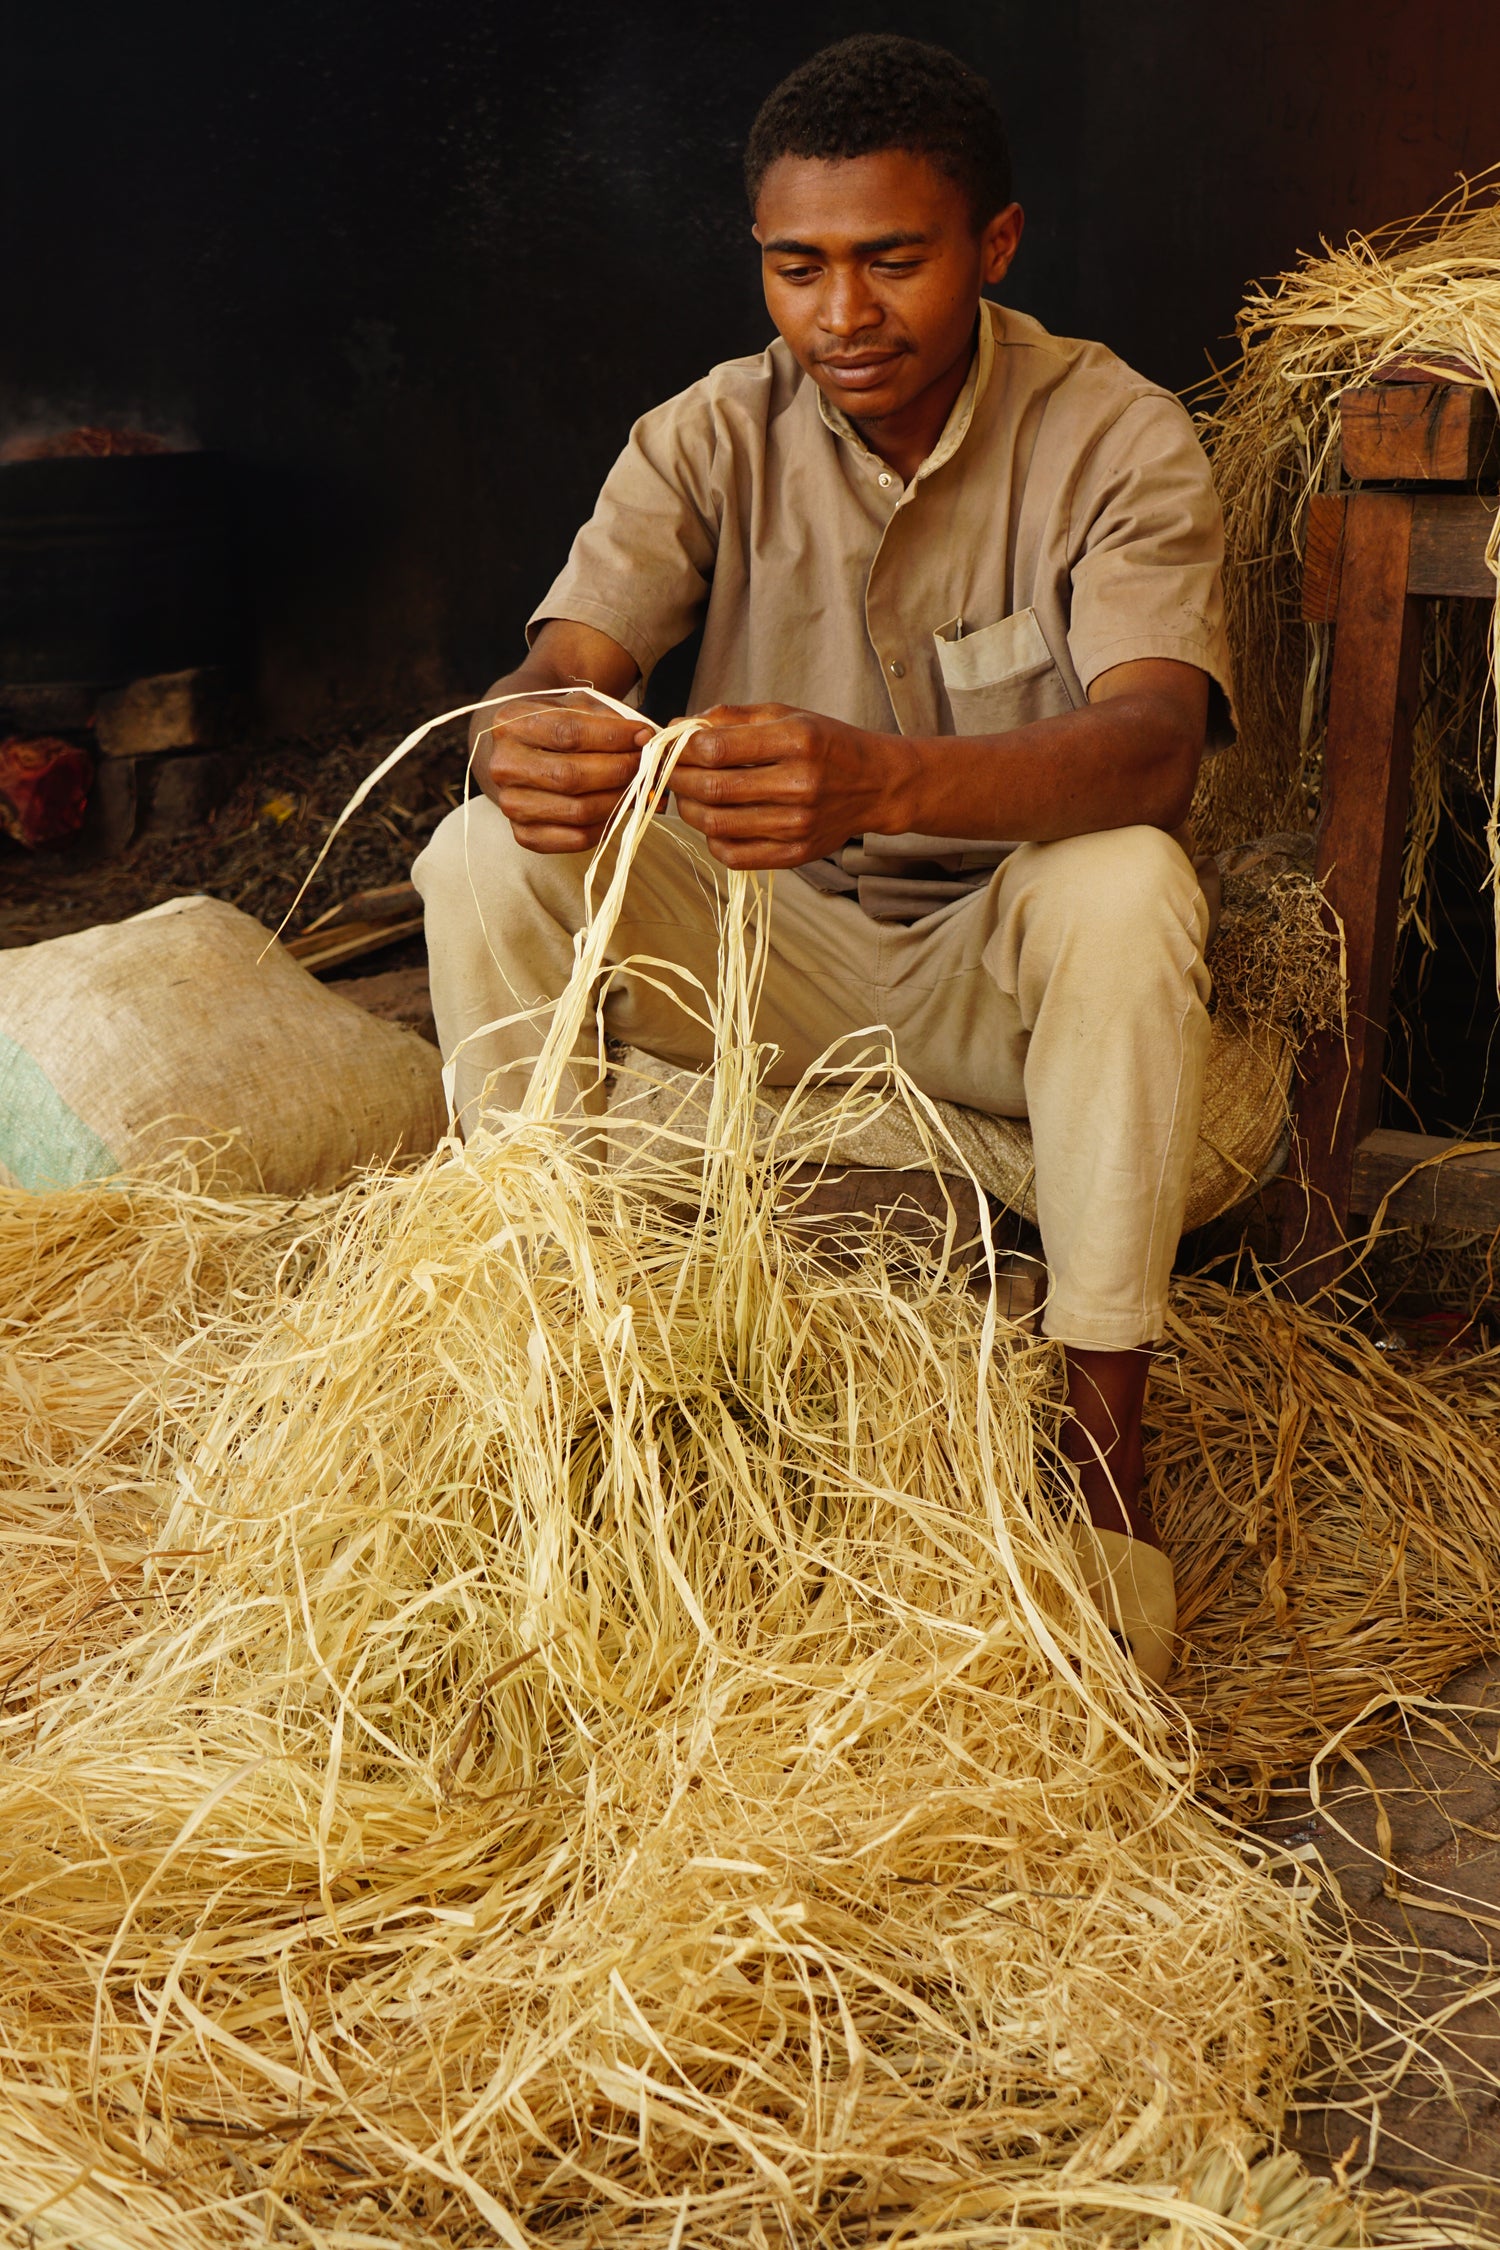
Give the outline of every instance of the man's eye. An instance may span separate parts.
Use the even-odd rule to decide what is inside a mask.
[[[811,265],[798,265],[796,266],[783,266],[777,269],[779,278],[789,281],[805,281],[815,277],[818,269]]]
[[[917,271],[923,262],[919,259],[878,261],[877,270],[887,275],[901,275]]]

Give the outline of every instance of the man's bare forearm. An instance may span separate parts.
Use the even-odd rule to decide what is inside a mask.
[[[1153,824],[1171,832],[1187,815],[1204,741],[1209,681],[1197,667],[1153,658],[1115,667],[1094,683],[1087,707],[991,736],[919,738],[873,732],[786,706],[720,707],[707,714],[705,731],[688,743],[673,779],[681,816],[707,837],[716,856],[729,867],[794,867],[838,850],[849,837],[867,832],[1042,842],[1115,827]]]
[[[1149,692],[1119,696],[994,737],[891,738],[890,783],[877,832],[896,834],[911,832],[981,839],[1002,835],[1017,841],[1051,841],[1087,832],[1140,824],[1175,830],[1187,819],[1202,748],[1202,722]]]
[[[640,675],[634,660],[612,638],[593,628],[563,618],[546,622],[520,665],[491,685],[486,698],[592,687],[620,699],[630,692]],[[505,707],[498,712],[479,710],[471,718],[469,730],[470,753]]]

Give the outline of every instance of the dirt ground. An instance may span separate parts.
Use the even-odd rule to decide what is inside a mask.
[[[1418,2045],[1366,2031],[1366,2048],[1390,2073],[1390,2089],[1374,2113],[1341,2107],[1349,2088],[1337,2084],[1310,2088],[1297,2136],[1306,2156],[1323,2164],[1342,2161],[1350,2177],[1367,2171],[1370,2185],[1434,2190],[1453,2217],[1500,2225],[1500,1663],[1495,1656],[1459,1675],[1423,1709],[1409,1713],[1395,1738],[1355,1760],[1331,1763],[1314,1788],[1302,1783],[1281,1791],[1264,1835],[1330,1872],[1341,1908],[1329,1907],[1332,1920],[1347,1933],[1349,1978],[1376,2008],[1388,2014],[1391,1994],[1426,2023]]]

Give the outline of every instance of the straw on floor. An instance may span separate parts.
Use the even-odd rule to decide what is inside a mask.
[[[8,1681],[0,1789],[0,2207],[36,2240],[149,2250],[287,2240],[321,2246],[882,2244],[1225,2245],[1454,2240],[1413,2213],[1307,2177],[1275,2140],[1313,2030],[1349,2002],[1310,1879],[1268,1862],[1196,1794],[1202,1763],[1178,1712],[1146,1691],[1079,1588],[1058,1455],[1056,1358],[947,1268],[876,1232],[835,1259],[795,1229],[776,1146],[756,1137],[753,1011],[768,889],[736,877],[721,950],[714,1126],[702,1151],[658,1137],[613,1171],[558,1105],[633,844],[681,729],[658,738],[521,1113],[405,1175],[375,1176],[305,1211],[151,1184],[0,1202],[0,1258],[34,1317],[8,1339],[0,1443],[15,1497],[0,1531],[10,1554],[47,1549],[32,1607],[55,1651]],[[1429,1598],[1403,1560],[1421,1509],[1492,1571],[1469,1488],[1438,1441],[1388,1495],[1363,1599],[1382,1621]],[[1254,1385],[1222,1380],[1202,1446],[1229,1549],[1246,1533],[1226,1495],[1227,1449],[1266,1414]],[[1245,1335],[1239,1301],[1210,1291],[1184,1312],[1179,1465],[1203,1352]],[[1295,1500],[1307,1412],[1327,1378],[1281,1404],[1267,1505]],[[1308,1645],[1339,1676],[1316,1720],[1402,1657],[1389,1631],[1355,1660]],[[1250,1762],[1306,1741],[1308,1718],[1284,1697],[1253,1735]],[[1285,1657],[1242,1600],[1232,1624],[1247,1677]],[[1314,1375],[1337,1345],[1313,1320],[1289,1315]],[[1396,1431],[1387,1457],[1348,1468],[1368,1497],[1408,1442]]]

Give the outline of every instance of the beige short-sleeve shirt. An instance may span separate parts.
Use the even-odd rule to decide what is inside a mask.
[[[1204,670],[1220,689],[1210,735],[1224,740],[1231,682],[1220,585],[1223,526],[1207,463],[1182,405],[1097,344],[1053,337],[1029,316],[983,303],[973,366],[936,449],[905,485],[775,340],[763,354],[728,362],[638,421],[564,567],[529,624],[563,617],[601,629],[632,655],[644,676],[701,622],[704,634],[688,707],[782,701],[873,730],[927,736],[994,733],[1079,706],[1100,673],[1134,658],[1173,658]],[[960,839],[868,836],[800,872],[823,888],[854,892],[877,918],[909,920],[982,883],[1009,845]]]

